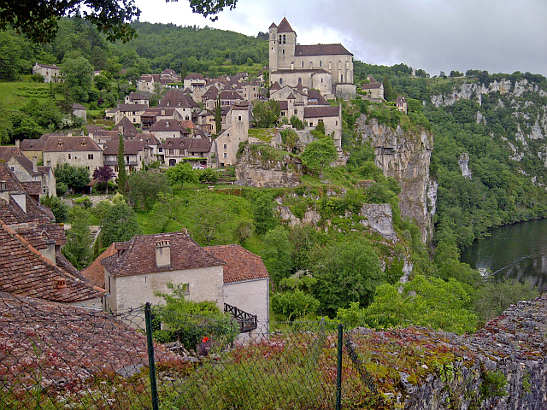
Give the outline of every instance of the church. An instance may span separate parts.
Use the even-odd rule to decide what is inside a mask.
[[[269,28],[269,71],[270,85],[277,82],[280,86],[301,87],[319,90],[322,96],[328,99],[339,97],[346,99],[354,97],[356,90],[353,80],[353,55],[341,44],[325,44],[301,45],[297,43],[297,35],[285,17],[284,17],[278,26],[274,22]]]

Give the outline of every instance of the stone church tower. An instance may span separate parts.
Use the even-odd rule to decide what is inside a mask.
[[[355,96],[355,86],[353,82],[353,55],[341,44],[327,44],[301,45],[297,43],[297,35],[287,20],[283,18],[279,25],[272,23],[269,28],[269,64],[270,84],[278,83],[282,87],[287,85],[293,87],[302,86],[306,88],[319,90],[321,94],[328,98],[340,97],[349,98]]]

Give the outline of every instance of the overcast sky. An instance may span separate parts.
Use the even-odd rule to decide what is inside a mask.
[[[510,73],[517,71],[547,74],[547,0],[271,0],[239,0],[235,10],[222,12],[215,23],[191,12],[187,0],[169,3],[164,0],[135,0],[142,12],[140,21],[205,26],[231,30],[254,36],[260,31],[266,32],[272,21],[277,24],[285,15],[298,35],[298,42],[302,44],[341,42],[354,54],[355,58],[371,64],[396,64],[402,62],[416,68],[423,68],[432,74],[437,74],[442,70],[448,72],[453,69],[464,71],[471,68]]]

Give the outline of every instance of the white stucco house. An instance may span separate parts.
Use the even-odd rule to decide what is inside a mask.
[[[217,246],[204,248],[199,245],[184,231],[178,232],[135,236],[129,241],[114,244],[98,257],[98,263],[93,263],[92,268],[81,272],[87,279],[95,283],[100,283],[103,276],[106,293],[105,310],[117,314],[140,307],[147,302],[154,304],[164,303],[156,292],[170,293],[169,284],[186,286],[188,300],[197,302],[204,301],[214,302],[220,310],[231,313],[239,323],[242,332],[267,332],[269,321],[268,273],[260,257],[236,245]]]

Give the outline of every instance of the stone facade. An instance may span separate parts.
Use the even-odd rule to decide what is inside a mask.
[[[214,140],[212,148],[216,158],[217,166],[222,167],[237,164],[237,154],[240,143],[248,141],[249,119],[250,121],[249,106],[246,104],[235,104],[226,117],[226,130],[222,132],[220,136]]]
[[[204,301],[214,301],[222,311],[224,302],[223,295],[223,266],[214,266],[204,268],[159,272],[140,275],[114,277],[105,267],[105,285],[107,293],[106,302],[106,310],[115,313],[123,312],[141,306],[147,302],[154,304],[163,302],[162,298],[155,295],[155,292],[169,293],[168,283],[188,285],[188,299],[195,302]]]
[[[60,82],[62,79],[59,67],[53,64],[43,64],[35,63],[32,69],[33,74],[40,74],[44,78],[44,82],[48,83],[51,82]]]
[[[340,88],[340,93],[348,96],[355,95],[355,88],[353,84],[353,55],[340,44],[329,44],[301,45],[297,43],[297,34],[284,17],[278,27],[273,22],[269,29],[269,71],[271,84],[277,81],[281,86],[286,84],[296,86],[299,79],[304,86],[319,89],[323,95],[331,98],[336,95],[338,86],[348,86]]]

